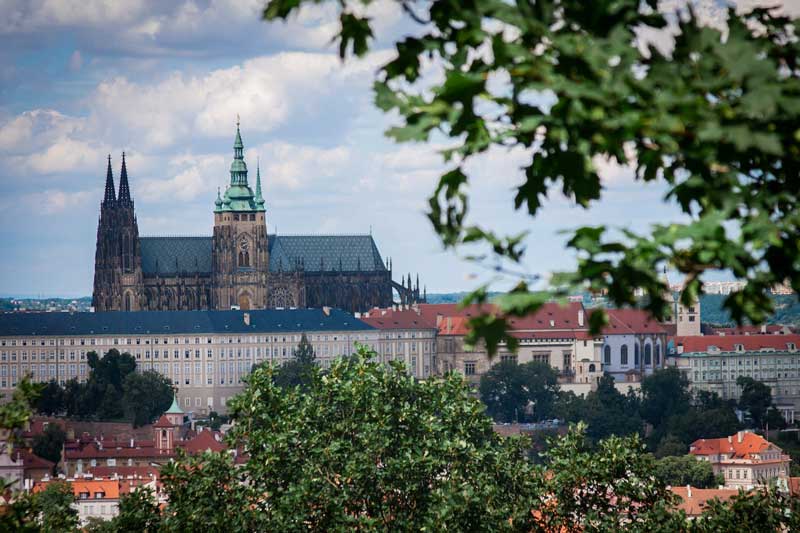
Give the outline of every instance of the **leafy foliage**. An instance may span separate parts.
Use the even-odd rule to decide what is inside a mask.
[[[603,186],[597,167],[605,160],[631,166],[638,182],[662,182],[669,188],[664,201],[674,202],[684,214],[683,222],[657,225],[640,234],[626,227],[586,226],[575,229],[567,244],[578,256],[577,270],[553,278],[556,296],[576,287],[606,292],[616,305],[636,305],[635,289],[642,288],[647,296],[646,306],[659,319],[667,312],[665,283],[658,276],[666,265],[686,276],[683,303],[693,302],[701,291],[700,277],[709,270],[726,269],[749,284],[725,299],[733,320],[761,322],[773,308],[766,289],[785,280],[800,292],[800,249],[797,245],[800,198],[800,94],[799,41],[793,37],[794,21],[766,8],[728,9],[726,33],[703,25],[691,8],[662,12],[656,0],[625,0],[594,2],[590,11],[581,0],[541,0],[534,3],[495,0],[399,2],[419,28],[396,44],[397,55],[380,69],[375,86],[376,106],[401,118],[386,134],[399,142],[449,139],[443,157],[450,165],[430,197],[428,217],[445,247],[482,243],[500,262],[518,263],[524,255],[524,234],[501,236],[469,219],[467,162],[488,151],[516,148],[530,155],[510,206],[536,217],[550,195],[557,192],[584,209],[602,198]],[[340,1],[339,55],[365,55],[373,34],[373,23],[363,8],[370,0]],[[499,299],[502,310],[514,315],[526,315],[541,305],[541,297],[531,292],[524,277],[512,294]],[[474,319],[472,327],[491,351],[504,336],[504,322]],[[266,20],[286,18],[313,0],[269,0],[263,13]],[[642,35],[668,26],[672,20],[676,30],[670,51],[649,44]],[[433,82],[424,78],[424,67],[432,62],[443,71]],[[596,329],[604,320],[591,321]]]
[[[614,385],[614,379],[608,375],[604,375],[599,381],[597,389],[587,394],[586,398],[580,398],[571,393],[562,396],[559,406],[559,416],[569,422],[584,422],[586,426],[586,435],[594,442],[612,436],[624,436],[639,434],[643,431],[643,424],[639,412],[639,400],[634,394],[624,395],[617,391]]]
[[[150,370],[136,374],[136,361],[130,354],[111,349],[101,358],[94,352],[87,353],[87,363],[89,367],[89,377],[85,383],[81,383],[76,379],[70,379],[63,388],[55,381],[51,381],[45,386],[37,403],[37,411],[44,414],[65,414],[70,417],[109,420],[128,418],[137,426],[147,424],[168,408],[173,397],[172,383],[156,371]]]
[[[515,362],[509,361],[495,365],[480,378],[480,398],[487,407],[487,412],[494,420],[501,422],[524,421],[528,420],[535,421],[553,418],[555,404],[558,398],[557,371],[547,364],[539,362],[530,362],[519,365]]]
[[[699,488],[714,488],[725,483],[723,478],[714,474],[711,464],[705,461],[700,461],[692,455],[682,455],[678,456],[668,456],[655,461],[653,473],[657,480],[664,485],[673,486],[684,486],[689,485]]]
[[[763,428],[768,410],[772,405],[772,398],[771,389],[762,382],[754,380],[753,378],[745,376],[739,376],[736,383],[742,390],[739,400],[739,407],[749,413],[756,428]]]
[[[147,370],[141,373],[134,372],[130,373],[124,378],[122,386],[123,393],[122,402],[123,409],[126,417],[132,420],[135,427],[141,426],[150,423],[168,409],[173,399],[173,390],[171,381],[161,374],[153,370]]]
[[[66,433],[58,424],[49,423],[42,434],[35,437],[33,444],[33,452],[38,456],[57,464],[61,461],[61,454],[64,443],[66,439]]]

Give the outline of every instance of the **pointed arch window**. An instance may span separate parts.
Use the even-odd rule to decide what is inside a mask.
[[[650,366],[651,364],[652,347],[650,344],[646,344],[644,350],[644,365],[646,366]]]
[[[611,363],[611,348],[608,344],[604,348],[604,364],[606,365],[610,365]]]
[[[639,366],[640,358],[640,348],[638,343],[634,343],[634,366],[638,367]]]
[[[628,365],[628,346],[626,345],[622,345],[620,353],[621,365],[625,366]]]

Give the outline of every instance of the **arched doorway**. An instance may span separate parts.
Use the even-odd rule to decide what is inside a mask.
[[[248,294],[246,293],[241,293],[238,298],[238,304],[240,309],[243,310],[249,310],[250,308],[250,298]]]

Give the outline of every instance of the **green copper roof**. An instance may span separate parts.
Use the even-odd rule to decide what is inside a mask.
[[[177,399],[175,395],[174,395],[172,404],[165,414],[184,414],[184,412],[180,407],[177,401]]]
[[[261,183],[260,172],[260,162],[257,166],[256,192],[255,197],[256,204],[263,209],[265,202],[262,195]]]
[[[245,212],[264,211],[263,200],[259,201],[259,194],[254,194],[248,183],[247,174],[247,166],[243,156],[243,143],[241,137],[238,119],[237,116],[237,127],[234,145],[234,157],[230,169],[230,184],[223,196],[215,201],[215,212]]]

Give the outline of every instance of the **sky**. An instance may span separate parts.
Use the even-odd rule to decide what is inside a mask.
[[[467,251],[444,251],[425,216],[426,201],[444,167],[435,144],[395,144],[382,134],[394,121],[373,106],[371,86],[377,68],[391,57],[394,39],[415,29],[394,1],[380,0],[368,8],[376,26],[372,52],[364,59],[342,62],[331,39],[336,29],[335,9],[327,4],[304,10],[287,23],[265,23],[258,16],[265,0],[0,0],[0,195],[0,296],[89,296],[92,289],[95,239],[107,157],[111,153],[116,183],[124,150],[141,235],[211,235],[216,191],[228,183],[237,114],[239,118],[252,185],[259,160],[270,234],[373,234],[383,257],[391,257],[396,279],[408,272],[417,274],[430,293],[469,290],[493,276],[490,266],[466,261]],[[530,231],[522,272],[539,275],[570,268],[574,259],[564,247],[564,230],[591,223],[638,229],[680,218],[676,206],[663,203],[664,187],[635,183],[630,168],[597,160],[605,189],[602,202],[585,211],[554,192],[536,220],[513,211],[513,188],[523,180],[520,167],[531,155],[521,150],[493,150],[466,166],[471,179],[472,218],[502,232]],[[720,16],[717,2],[701,2],[709,19]]]

